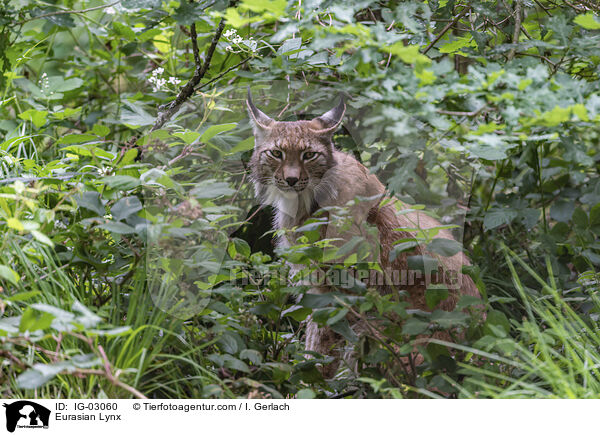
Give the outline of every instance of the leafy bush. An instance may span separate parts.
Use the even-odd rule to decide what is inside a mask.
[[[203,2],[122,0],[118,3],[57,1],[52,4],[4,0],[0,2],[0,317],[1,395],[11,396],[73,397],[597,397],[598,268],[600,264],[599,83],[600,20],[595,2],[580,0],[567,3],[484,0],[466,6],[454,1],[341,2],[314,0],[303,3],[278,1]],[[302,229],[300,242],[286,251],[272,249],[269,211],[256,206],[246,166],[253,146],[243,101],[249,84],[263,110],[281,119],[308,118],[329,108],[339,93],[347,95],[348,116],[336,139],[337,146],[352,153],[384,181],[390,191],[410,205],[430,209],[461,238],[474,266],[467,268],[483,296],[487,315],[484,323],[473,299],[463,298],[454,313],[434,309],[447,294],[442,287],[428,290],[431,313],[410,311],[400,294],[384,295],[355,282],[326,295],[304,295],[306,287],[290,281],[286,272],[294,263],[335,270],[363,268],[360,239],[330,252],[339,261],[333,266],[322,259],[323,249],[332,241],[318,237],[319,215]],[[341,367],[332,380],[323,379],[316,365],[329,361],[327,356],[306,357],[302,342],[306,320],[311,313],[319,324],[331,326],[352,344],[356,366]],[[455,344],[436,339],[425,346],[420,338],[444,330],[455,334]],[[347,317],[362,318],[369,327],[360,336],[348,326]],[[414,344],[419,346],[423,362],[409,357]]]

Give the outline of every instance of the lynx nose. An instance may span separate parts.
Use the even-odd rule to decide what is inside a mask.
[[[285,179],[289,186],[293,186],[298,182],[298,178],[296,177],[288,177]]]

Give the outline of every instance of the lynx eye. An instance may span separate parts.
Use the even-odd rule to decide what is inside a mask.
[[[310,152],[305,152],[302,157],[302,159],[307,161],[312,159],[316,157],[318,153],[317,152],[313,152],[309,151]]]
[[[268,152],[272,155],[271,156],[278,159],[282,158],[283,154],[280,150],[271,150]]]

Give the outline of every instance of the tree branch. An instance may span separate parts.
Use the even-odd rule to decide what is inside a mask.
[[[437,113],[443,114],[451,116],[460,116],[473,117],[477,116],[488,107],[485,104],[482,107],[475,111],[468,112],[464,111],[451,111],[440,109],[436,110]]]
[[[196,68],[193,76],[180,91],[175,100],[165,105],[159,107],[159,112],[156,120],[150,132],[161,128],[178,110],[183,103],[193,95],[195,88],[206,74],[226,23],[225,18],[222,18],[218,25],[209,48],[207,50],[204,63],[201,63],[197,42],[197,38],[196,29],[194,24],[190,27],[192,42],[192,47]],[[229,7],[233,7],[238,0],[230,0]]]
[[[196,90],[199,90],[217,81],[230,72],[235,69],[244,64],[249,60],[250,60],[250,56],[241,61],[235,65],[232,66],[214,78],[198,87]]]
[[[452,21],[445,26],[437,37],[427,46],[423,52],[423,54],[426,54],[444,35],[447,31],[459,21],[468,10],[470,8],[466,7],[452,20]]]
[[[515,11],[515,15],[514,17],[515,21],[515,25],[513,35],[512,42],[515,47],[511,48],[507,56],[509,61],[513,59],[517,49],[516,44],[518,44],[519,36],[521,31],[522,15],[522,0],[516,0]]]

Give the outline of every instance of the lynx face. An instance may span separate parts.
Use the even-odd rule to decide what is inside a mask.
[[[255,149],[250,162],[251,174],[257,197],[264,204],[272,205],[283,215],[290,217],[294,223],[310,214],[316,204],[322,204],[324,200],[336,195],[336,184],[327,178],[335,164],[332,136],[340,123],[345,111],[343,99],[338,106],[322,115],[309,121],[282,122],[273,120],[254,106],[249,92],[247,104],[255,139]]]
[[[299,121],[295,122],[274,122],[268,132],[257,142],[252,161],[253,177],[264,186],[274,186],[283,193],[302,193],[306,188],[314,189],[320,183],[323,176],[332,165],[332,146],[327,139],[313,133],[315,125],[312,121]]]

